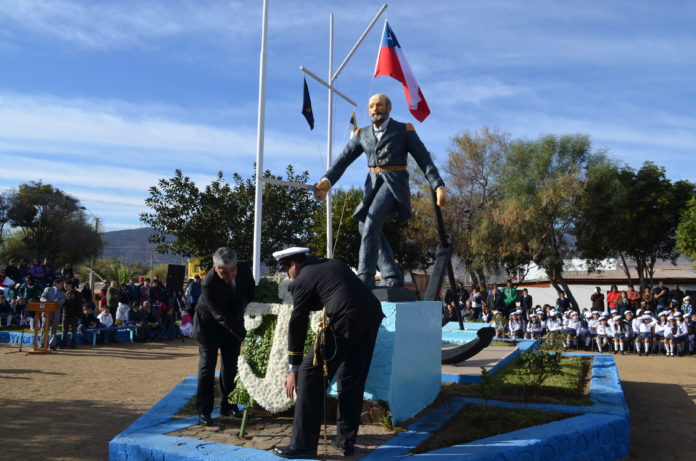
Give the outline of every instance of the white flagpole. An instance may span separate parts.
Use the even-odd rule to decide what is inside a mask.
[[[327,170],[331,168],[332,164],[332,141],[333,129],[332,125],[333,121],[333,92],[330,87],[328,90],[328,112],[327,147]],[[332,196],[331,191],[327,194],[326,203],[327,210],[326,215],[327,225],[326,246],[326,258],[333,258],[332,218]],[[329,57],[328,82],[331,83],[333,75],[333,35],[334,16],[331,12],[329,24]]]
[[[265,109],[266,51],[266,45],[268,14],[268,0],[264,0],[262,12],[262,32],[260,57],[259,80],[258,114],[257,121],[257,144],[256,167],[255,184],[256,188],[255,193],[255,204],[253,250],[253,277],[258,285],[261,275],[261,237],[262,215],[263,182],[261,179],[263,168]]]

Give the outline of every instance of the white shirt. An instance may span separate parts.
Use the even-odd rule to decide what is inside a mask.
[[[592,319],[588,320],[588,326],[589,330],[592,334],[596,334],[596,328],[599,324],[599,319],[591,318]]]
[[[113,320],[111,314],[106,314],[105,312],[101,312],[97,317],[100,322],[107,328],[111,327],[113,324]]]
[[[552,332],[555,331],[559,331],[561,328],[561,320],[559,319],[555,319],[551,318],[546,320],[546,326],[547,330]]]
[[[376,137],[378,141],[381,140],[382,135],[383,135],[390,120],[389,116],[381,125],[379,129],[373,124],[372,126],[373,132]]]

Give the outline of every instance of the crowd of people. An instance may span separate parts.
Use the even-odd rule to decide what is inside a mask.
[[[486,322],[495,329],[495,338],[528,339],[543,339],[553,335],[561,335],[566,348],[572,348],[619,354],[630,352],[641,355],[662,354],[666,356],[693,355],[695,347],[696,315],[691,298],[675,283],[670,290],[662,280],[654,289],[644,288],[641,292],[629,284],[626,290],[620,291],[617,285],[613,285],[605,295],[598,286],[587,301],[587,307],[574,311],[565,292],[560,289],[555,305],[535,305],[527,289],[519,291],[510,280],[502,290],[494,283],[487,292],[483,293],[475,286],[470,293],[462,284],[458,284],[455,295],[449,294],[444,301],[446,320],[457,321],[457,310],[464,321]]]
[[[0,327],[28,327],[34,330],[35,314],[28,310],[28,302],[49,301],[58,302],[58,310],[52,317],[49,327],[49,339],[49,347],[54,350],[60,347],[68,347],[67,338],[71,338],[69,347],[75,348],[77,335],[81,335],[86,339],[87,330],[98,329],[109,329],[107,337],[116,342],[117,327],[129,327],[135,329],[135,336],[137,340],[158,339],[192,335],[192,312],[201,294],[201,280],[199,276],[189,279],[184,292],[174,289],[170,290],[156,275],[151,279],[130,277],[130,282],[120,284],[116,281],[103,280],[100,289],[95,294],[87,282],[81,284],[69,263],[59,271],[53,270],[48,259],[33,259],[31,266],[23,258],[18,264],[16,258],[10,258],[5,268],[0,270]],[[56,333],[61,324],[63,333],[61,344],[56,341]]]

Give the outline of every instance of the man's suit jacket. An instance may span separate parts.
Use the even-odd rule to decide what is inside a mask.
[[[330,319],[329,324],[337,338],[360,339],[361,335],[378,325],[384,317],[380,302],[344,262],[336,259],[327,260],[310,257],[290,287],[293,300],[293,309],[289,326],[289,361],[291,365],[300,364],[303,358],[303,352],[310,312],[321,310],[325,305]]]
[[[406,166],[408,152],[415,159],[433,189],[445,185],[437,169],[432,160],[430,155],[410,123],[403,123],[390,119],[380,140],[378,141],[371,126],[359,129],[337,158],[334,164],[324,175],[334,186],[350,164],[364,152],[367,155],[367,167]],[[384,171],[380,173],[368,173],[365,184],[365,190],[363,202],[358,206],[353,216],[357,221],[364,221],[378,188],[377,180],[381,176],[384,182],[381,187],[387,186],[398,203],[398,212],[402,223],[411,218],[409,175],[407,171]]]
[[[235,280],[235,290],[225,281],[220,278],[212,268],[202,281],[202,293],[197,304],[193,318],[193,335],[199,343],[206,344],[220,343],[235,338],[240,342],[244,340],[246,334],[243,317],[246,306],[254,296],[255,283],[249,265],[244,262],[237,262],[237,274]]]

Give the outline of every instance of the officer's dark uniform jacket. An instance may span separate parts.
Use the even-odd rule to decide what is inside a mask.
[[[321,310],[325,305],[330,319],[329,324],[337,338],[361,337],[361,334],[379,324],[384,316],[379,301],[362,283],[344,262],[334,259],[329,260],[316,258],[310,256],[291,286],[294,307],[289,324],[289,364],[298,366],[303,360],[303,352],[310,312]]]
[[[418,136],[412,124],[399,122],[391,118],[378,142],[371,126],[359,129],[324,176],[334,186],[350,164],[364,152],[366,153],[368,167],[375,168],[407,166],[407,154],[410,153],[424,173],[432,189],[445,185],[437,169],[433,162],[429,153]],[[398,212],[402,223],[408,220],[411,216],[409,180],[408,171],[369,172],[365,184],[365,192],[363,201],[357,208],[353,216],[357,221],[364,221],[373,199],[378,189],[375,184],[380,176],[395,198],[398,204]]]

